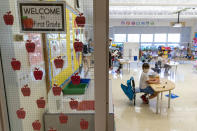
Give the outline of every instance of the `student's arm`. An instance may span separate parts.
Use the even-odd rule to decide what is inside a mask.
[[[156,80],[148,80],[147,83],[150,84],[158,84],[158,81]]]
[[[161,79],[155,79],[153,80],[147,80],[146,82],[149,84],[158,84],[160,80]]]

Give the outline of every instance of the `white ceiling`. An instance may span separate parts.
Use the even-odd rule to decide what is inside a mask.
[[[197,4],[196,1],[197,0],[109,0],[111,4],[112,3],[142,3],[140,4],[145,3],[145,4],[152,3],[167,4]]]
[[[197,7],[197,0],[131,0],[110,0],[110,17],[111,19],[126,18],[143,18],[156,19],[154,18],[161,19],[176,19],[178,15],[173,13],[176,12],[185,8],[193,8]],[[181,13],[180,18],[183,19],[197,19],[197,8],[195,9],[188,9],[188,10]]]

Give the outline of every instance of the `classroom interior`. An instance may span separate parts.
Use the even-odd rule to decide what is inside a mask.
[[[160,3],[162,4],[152,2],[152,6],[148,3],[139,4],[141,2],[137,2],[136,6],[132,6],[132,2],[121,0],[118,1],[112,0],[109,8],[110,12],[109,18],[110,18],[109,36],[112,42],[109,48],[112,53],[112,66],[109,70],[110,81],[112,85],[116,130],[126,131],[130,130],[143,131],[182,131],[189,130],[193,131],[196,130],[196,110],[197,112],[195,95],[197,91],[195,87],[197,78],[196,41],[196,16],[194,15],[196,11],[196,7],[185,7],[184,4],[181,6],[173,6],[173,2],[165,3],[166,1],[162,1],[166,4]],[[160,77],[160,83],[164,80],[168,80],[174,84],[170,95],[167,89],[169,85],[165,87],[160,86],[161,90],[158,96],[152,99],[149,99],[149,103],[144,103],[141,97],[144,93],[139,91],[140,81],[140,77],[143,71],[141,66],[147,62],[150,66],[149,75],[153,74]],[[162,54],[163,59],[165,59],[164,63],[170,65],[170,69],[166,73],[164,65],[161,67],[157,67],[158,57]],[[128,82],[133,76],[135,83],[135,87],[129,87]],[[135,106],[134,103],[134,96],[128,93],[127,90],[136,95]],[[135,88],[135,92],[126,88]],[[125,89],[119,85],[126,85]],[[170,97],[170,108],[169,105],[169,95]]]

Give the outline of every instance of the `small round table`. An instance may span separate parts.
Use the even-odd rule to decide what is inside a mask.
[[[158,115],[159,101],[159,93],[161,93],[161,99],[162,101],[163,92],[168,91],[169,91],[168,104],[168,108],[170,108],[170,104],[171,94],[171,90],[175,89],[175,83],[172,82],[172,81],[165,79],[160,79],[160,83],[158,84],[150,84],[151,87],[157,94],[158,92],[157,97],[157,101],[156,112]]]

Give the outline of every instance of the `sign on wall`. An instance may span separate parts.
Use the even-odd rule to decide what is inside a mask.
[[[21,31],[21,32],[25,33],[30,32],[39,32],[43,33],[52,32],[62,32],[60,33],[66,32],[66,15],[65,10],[66,6],[65,2],[37,2],[23,1],[19,1],[18,4],[19,20]]]
[[[130,26],[151,26],[155,25],[155,22],[153,21],[128,21],[130,20],[126,21],[122,20],[124,21],[121,21],[121,25]]]

